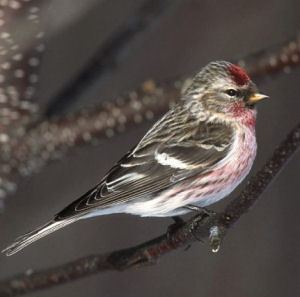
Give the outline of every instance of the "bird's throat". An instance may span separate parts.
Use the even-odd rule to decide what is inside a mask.
[[[243,125],[254,127],[256,123],[256,109],[254,108],[247,108],[243,102],[236,102],[232,104],[231,104],[229,108],[229,112],[235,120],[236,120],[242,124],[245,124]]]

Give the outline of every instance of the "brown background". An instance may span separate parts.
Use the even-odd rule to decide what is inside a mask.
[[[109,273],[94,276],[47,291],[39,292],[35,296],[84,296],[173,296],[276,297],[300,295],[300,271],[299,176],[300,154],[298,154],[264,194],[262,198],[248,215],[244,216],[228,234],[219,254],[212,254],[206,244],[196,244],[186,252],[179,250],[162,259],[158,265],[147,268],[120,273]],[[236,58],[287,39],[293,36],[299,28],[300,4],[299,0],[279,1],[198,1],[186,0],[169,10],[129,44],[119,59],[118,67],[106,72],[96,84],[90,86],[68,110],[72,110],[103,100],[109,99],[127,90],[133,89],[146,78],[153,78],[159,81],[200,68],[211,60]],[[17,192],[7,200],[5,213],[0,216],[1,236],[0,243],[2,248],[15,237],[50,219],[52,215],[95,184],[117,159],[138,141],[151,124],[147,123],[109,140],[103,140],[98,147],[88,146],[72,150],[59,162],[53,162],[39,173],[22,182]],[[54,96],[76,75],[108,38],[114,35],[145,1],[99,0],[54,0],[42,9],[48,47],[41,67],[41,82],[38,99],[45,112]],[[171,219],[143,218],[126,215],[114,215],[95,218],[77,223],[29,247],[22,252],[9,258],[0,255],[0,277],[2,278],[29,268],[38,269],[65,262],[86,255],[130,246],[151,238],[165,231]],[[257,131],[259,150],[252,174],[260,167],[278,143],[300,118],[300,105],[299,88],[300,69],[258,83],[261,91],[271,96],[271,100],[260,105]],[[215,207],[222,207],[223,201]]]

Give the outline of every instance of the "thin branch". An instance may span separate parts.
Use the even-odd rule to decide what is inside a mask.
[[[209,237],[212,250],[217,252],[221,240],[227,231],[243,214],[247,213],[263,192],[270,183],[277,176],[279,172],[295,153],[300,146],[300,122],[289,134],[281,144],[274,152],[272,156],[263,167],[248,183],[240,195],[231,201],[222,213],[205,216],[197,215],[179,227],[171,229],[170,231],[154,239],[137,246],[104,254],[88,256],[59,266],[34,272],[30,271],[13,276],[4,281],[0,282],[0,297],[9,297],[26,294],[70,282],[97,273],[114,270],[121,271],[133,268],[137,268],[156,263],[159,258],[168,253],[178,248],[187,246],[198,240],[205,240]]]
[[[89,62],[76,78],[74,78],[65,89],[54,98],[52,99],[47,111],[47,116],[62,115],[70,105],[76,101],[80,95],[84,93],[88,87],[95,84],[108,70],[111,71],[117,68],[120,63],[120,58],[123,53],[127,51],[130,44],[136,37],[148,29],[168,11],[175,8],[182,0],[149,0],[143,4],[133,16],[124,24],[119,33],[118,33],[106,42],[105,46],[100,49],[90,60]]]

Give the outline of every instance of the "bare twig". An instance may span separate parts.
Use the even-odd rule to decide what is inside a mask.
[[[196,240],[204,240],[209,238],[212,250],[214,251],[218,250],[220,242],[226,231],[230,227],[244,214],[248,212],[251,207],[258,199],[266,188],[274,179],[282,168],[297,150],[300,146],[300,122],[289,134],[279,147],[275,150],[272,156],[259,172],[253,177],[244,189],[241,194],[229,203],[223,212],[208,216],[197,215],[179,227],[174,229],[165,234],[147,242],[137,246],[104,254],[90,256],[55,267],[38,271],[30,271],[13,276],[4,281],[0,282],[0,297],[9,297],[26,294],[76,280],[97,273],[113,270],[121,271],[135,267],[137,268],[156,263],[157,259],[170,252],[178,248],[186,246],[192,243]]]
[[[54,98],[52,99],[47,111],[47,116],[60,115],[65,112],[68,107],[85,91],[87,87],[94,85],[107,70],[111,71],[116,68],[120,62],[120,58],[124,52],[128,49],[129,44],[140,34],[146,30],[164,15],[168,11],[175,8],[182,0],[151,0],[144,3],[138,10],[123,26],[119,33],[106,42],[105,46],[99,50],[80,73],[77,77],[75,77],[63,91]]]

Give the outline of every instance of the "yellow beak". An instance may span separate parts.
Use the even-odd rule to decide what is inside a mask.
[[[248,103],[255,103],[262,100],[269,98],[269,96],[263,94],[257,93],[256,93],[250,97],[247,102]]]

